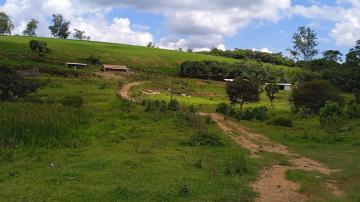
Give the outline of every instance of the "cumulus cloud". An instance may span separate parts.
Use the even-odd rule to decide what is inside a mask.
[[[39,20],[39,28],[37,31],[38,35],[43,36],[50,36],[50,32],[48,28],[49,24],[49,18],[52,14],[57,13],[63,14],[65,18],[71,22],[70,28],[71,30],[76,29],[84,30],[94,40],[101,41],[122,43],[138,45],[145,45],[149,42],[153,41],[153,37],[152,34],[146,31],[137,31],[133,29],[130,20],[127,18],[122,18],[116,17],[109,23],[106,18],[105,14],[112,9],[105,7],[92,7],[87,4],[82,2],[79,0],[44,0],[46,1],[38,0],[6,0],[4,5],[0,6],[0,10],[4,11],[10,15],[16,27],[15,33],[20,34],[25,27],[27,22],[32,18]]]
[[[338,0],[337,5],[333,6],[323,5],[314,5],[307,7],[300,5],[293,7],[292,12],[296,15],[300,15],[307,18],[314,19],[320,19],[334,22],[334,26],[329,34],[335,41],[337,45],[345,46],[349,46],[353,45],[356,40],[360,39],[360,1],[356,0]],[[345,3],[350,5],[348,8],[343,6]]]

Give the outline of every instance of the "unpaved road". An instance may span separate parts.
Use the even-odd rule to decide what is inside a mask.
[[[286,146],[272,142],[266,136],[251,132],[251,130],[241,125],[237,122],[234,122],[230,120],[226,120],[224,116],[216,113],[208,114],[204,113],[199,114],[205,116],[210,116],[228,136],[244,148],[248,149],[250,151],[253,158],[260,158],[261,152],[275,153],[285,155],[289,160],[291,164],[290,166],[286,166],[275,164],[262,170],[260,178],[252,184],[253,189],[259,193],[259,196],[256,200],[256,202],[302,202],[308,200],[306,196],[299,193],[300,185],[292,181],[286,180],[286,171],[291,170],[316,171],[322,174],[327,175],[337,171],[328,168],[324,165],[318,162],[295,153],[289,150]],[[329,181],[327,185],[328,190],[338,197],[343,195],[343,192],[333,183]]]
[[[297,183],[286,179],[286,173],[288,170],[292,170],[315,171],[325,175],[329,175],[338,170],[333,170],[318,162],[295,153],[289,150],[286,146],[272,142],[266,136],[251,132],[251,130],[243,126],[239,123],[230,120],[226,120],[224,116],[216,113],[198,113],[203,116],[209,116],[213,121],[217,123],[222,130],[232,139],[242,147],[247,149],[250,151],[253,158],[261,158],[260,154],[263,152],[275,153],[284,155],[289,158],[291,164],[290,166],[286,166],[275,164],[262,170],[260,178],[251,185],[253,189],[259,193],[259,197],[254,201],[259,202],[304,202],[309,200],[304,194],[299,193],[300,185]],[[134,102],[136,100],[129,96],[129,92],[132,87],[138,86],[143,84],[146,82],[133,82],[135,83],[124,84],[118,92],[121,97]],[[338,197],[342,196],[343,192],[333,182],[327,181],[327,186],[328,190]]]
[[[129,93],[131,89],[132,88],[143,84],[146,82],[136,82],[132,83],[124,84],[118,92],[119,95],[124,99],[131,101],[136,101],[135,99],[130,97]]]

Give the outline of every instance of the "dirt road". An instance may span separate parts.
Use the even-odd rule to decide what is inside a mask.
[[[131,88],[144,84],[146,82],[135,82],[133,83],[124,84],[121,88],[120,90],[119,88],[118,94],[124,99],[131,101],[137,101],[129,95],[129,91],[130,93]]]

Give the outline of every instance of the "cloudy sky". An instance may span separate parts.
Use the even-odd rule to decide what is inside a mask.
[[[39,26],[38,35],[43,36],[51,36],[48,27],[53,13],[62,13],[67,20],[71,21],[71,29],[77,28],[85,31],[93,40],[111,42],[144,45],[151,41],[162,48],[177,49],[190,47],[197,50],[205,50],[212,47],[223,49],[245,48],[276,52],[285,52],[286,48],[291,47],[291,36],[299,26],[312,26],[318,34],[321,49],[338,49],[344,52],[348,51],[360,37],[360,0],[180,0],[103,0],[99,1],[93,0],[0,0],[0,10],[10,15],[15,25],[14,33],[20,33],[31,18],[35,18],[40,22]]]

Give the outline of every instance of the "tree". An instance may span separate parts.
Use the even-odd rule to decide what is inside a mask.
[[[338,132],[342,126],[342,117],[344,114],[343,110],[339,105],[338,103],[330,101],[327,101],[325,105],[325,106],[320,109],[320,123],[322,127],[326,129],[330,132],[336,134],[336,132]]]
[[[29,46],[32,51],[40,53],[45,52],[49,52],[49,48],[47,48],[47,43],[45,42],[40,41],[36,40],[32,40],[29,42]]]
[[[266,94],[268,98],[271,103],[271,106],[273,106],[273,101],[274,101],[276,97],[275,94],[279,92],[279,88],[277,84],[267,84],[265,88]]]
[[[237,105],[235,104],[240,104],[240,111],[242,112],[243,107],[244,103],[251,102],[255,102],[260,100],[260,86],[258,81],[254,80],[243,79],[242,77],[238,77],[232,82],[227,83],[226,90],[228,96],[232,104]]]
[[[343,54],[340,51],[336,50],[328,50],[323,52],[323,59],[327,61],[339,63],[340,62],[342,62],[342,58]]]
[[[148,48],[155,48],[155,46],[153,42],[149,42],[147,45]]]
[[[359,40],[355,42],[357,43],[356,44],[354,48],[350,49],[349,53],[346,56],[346,66],[356,67],[360,67],[360,40]]]
[[[315,80],[317,81],[312,81],[304,83],[298,87],[293,89],[292,97],[295,107],[308,109],[314,113],[318,113],[323,106],[325,106],[325,103],[328,101],[336,102],[343,106],[344,100],[339,90],[334,86],[327,81],[319,80]]]
[[[58,38],[67,39],[70,34],[69,30],[70,22],[65,20],[61,14],[54,14],[52,19],[53,25],[51,26],[49,26],[49,28],[53,36]]]
[[[318,54],[318,50],[316,48],[318,44],[316,32],[309,27],[305,27],[303,26],[298,28],[298,32],[293,35],[293,50],[291,51],[292,55],[300,55],[303,59],[306,62],[311,61],[314,56]]]
[[[39,22],[37,20],[33,19],[31,19],[30,22],[29,21],[24,31],[23,32],[24,35],[27,36],[36,36],[36,32],[34,31],[38,28],[38,24]]]
[[[81,30],[75,29],[74,28],[75,33],[73,34],[74,38],[80,40],[84,40],[88,38],[85,34],[86,32]]]
[[[5,34],[11,35],[11,32],[14,28],[14,26],[10,18],[6,13],[2,12],[0,12],[0,35],[7,35]]]

